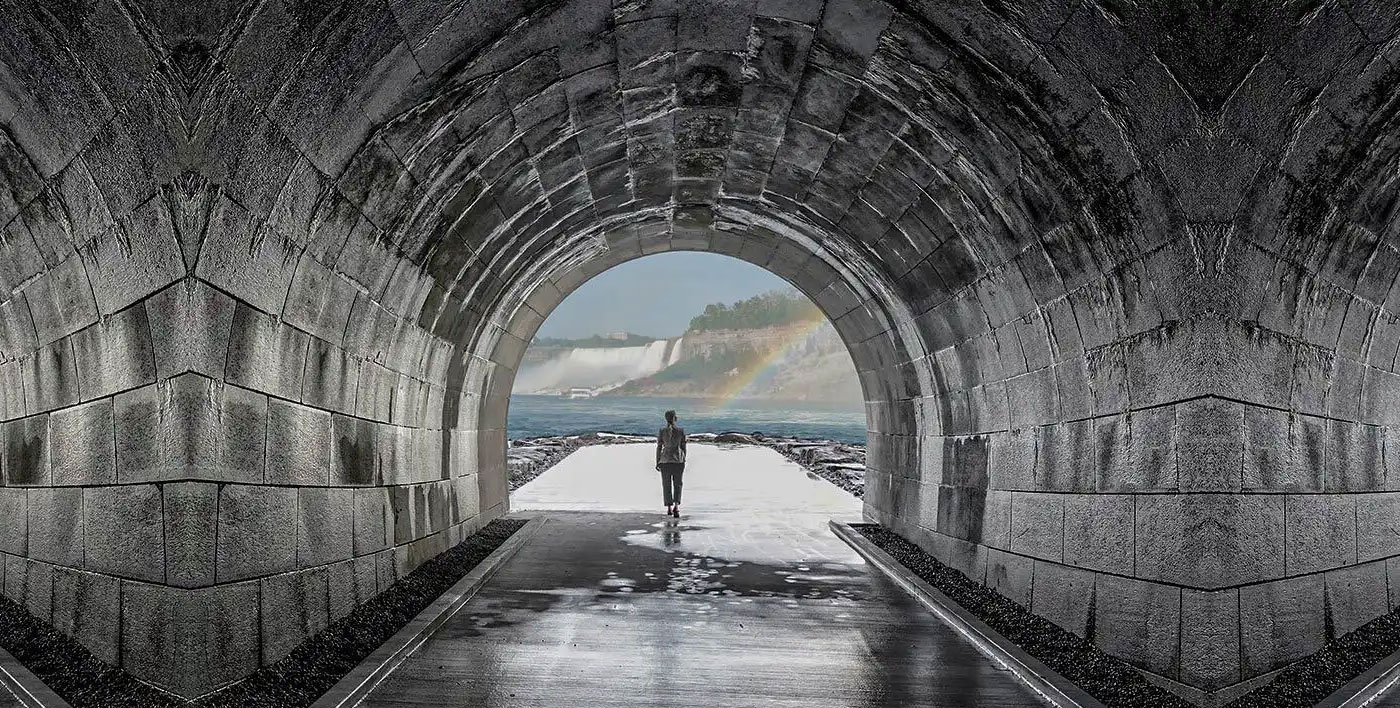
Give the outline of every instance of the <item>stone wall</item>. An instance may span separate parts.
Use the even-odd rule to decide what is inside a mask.
[[[861,374],[869,421],[867,512],[968,572],[1196,697],[1250,681],[1387,609],[1394,540],[1391,391],[1396,374],[1394,186],[1397,12],[1367,0],[1330,0],[1301,7],[1039,2],[887,4],[878,0],[507,3],[367,0],[305,7],[272,2],[218,8],[102,0],[61,14],[37,1],[6,9],[0,28],[0,409],[4,411],[0,531],[4,591],[138,677],[192,696],[245,676],[506,507],[504,445],[510,384],[528,340],[564,295],[607,267],[663,250],[706,250],[742,258],[790,279],[832,319]]]

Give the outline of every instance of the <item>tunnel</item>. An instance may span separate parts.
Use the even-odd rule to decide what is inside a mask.
[[[822,309],[851,351],[864,391],[869,456],[864,513],[945,562],[1195,700],[1236,692],[1390,610],[1400,576],[1399,475],[1400,406],[1397,181],[1400,12],[1363,0],[1262,4],[1009,0],[939,3],[869,0],[356,0],[344,3],[236,2],[200,7],[146,0],[19,4],[0,8],[0,470],[0,575],[4,595],[132,676],[188,698],[203,697],[267,665],[506,510],[506,413],[514,373],[534,332],[565,295],[610,266],[659,251],[700,250],[738,257],[790,281]]]

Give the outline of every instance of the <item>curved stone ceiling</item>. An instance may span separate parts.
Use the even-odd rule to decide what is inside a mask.
[[[958,568],[1143,669],[1205,693],[1229,690],[1295,659],[1374,616],[1400,550],[1381,537],[1399,408],[1396,216],[1396,13],[1383,3],[1346,0],[1272,6],[1086,2],[886,3],[875,0],[377,1],[307,5],[273,0],[202,7],[142,2],[6,5],[0,31],[0,409],[4,413],[0,529],[4,592],[139,678],[196,696],[269,663],[404,572],[506,509],[503,414],[512,371],[534,329],[567,291],[613,263],[664,249],[707,249],[759,263],[798,284],[832,317],[861,369],[869,422],[868,513]],[[151,627],[212,625],[225,650],[215,663],[198,643],[164,646]]]

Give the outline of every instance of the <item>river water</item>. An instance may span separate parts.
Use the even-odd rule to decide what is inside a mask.
[[[507,434],[513,439],[551,435],[564,435],[606,431],[622,433],[653,434],[664,425],[664,410],[677,410],[681,425],[689,433],[716,432],[761,432],[772,435],[830,439],[850,443],[864,443],[866,427],[864,411],[846,405],[737,399],[720,403],[710,399],[604,396],[593,398],[572,399],[550,396],[516,394],[511,397]]]

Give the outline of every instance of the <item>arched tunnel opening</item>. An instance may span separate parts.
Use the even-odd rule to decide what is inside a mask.
[[[0,9],[0,585],[7,600],[137,679],[191,700],[244,680],[506,511],[507,414],[513,371],[543,318],[572,288],[615,264],[660,251],[702,250],[746,259],[787,279],[823,309],[849,347],[865,393],[868,449],[864,517],[1195,701],[1233,698],[1391,611],[1400,550],[1395,532],[1396,263],[1394,12],[1347,0],[1293,7],[1005,2],[939,6],[878,0],[438,3],[364,1],[303,6],[273,1],[194,9],[115,1],[62,9],[29,2]]]
[[[807,295],[760,265],[707,251],[668,251],[631,259],[610,268],[569,293],[531,331],[521,360],[514,364],[508,420],[508,439],[612,433],[645,434],[662,425],[662,411],[679,406],[691,414],[693,432],[709,434],[752,432],[832,437],[846,443],[865,442],[865,397],[850,347],[828,317]]]

